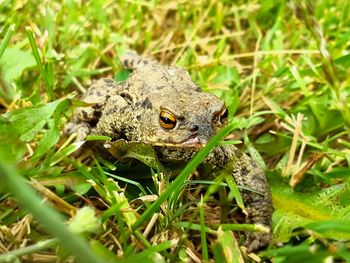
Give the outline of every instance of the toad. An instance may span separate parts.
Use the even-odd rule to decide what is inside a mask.
[[[127,52],[121,60],[124,66],[133,70],[128,79],[118,83],[111,79],[102,79],[95,82],[88,88],[81,100],[91,106],[77,108],[72,121],[66,126],[66,131],[70,134],[76,131],[78,140],[83,140],[88,135],[102,135],[109,136],[112,141],[123,140],[152,146],[158,158],[163,165],[182,163],[186,163],[227,123],[227,110],[224,103],[216,96],[202,92],[186,70],[181,68],[161,65],[155,61],[142,57],[132,52]],[[233,145],[219,145],[212,150],[203,163],[215,169],[226,167],[232,175],[241,193],[246,208],[245,223],[261,224],[269,231],[261,232],[249,232],[245,234],[245,244],[249,251],[254,251],[269,244],[271,237],[271,216],[273,211],[270,190],[264,173],[257,163]]]

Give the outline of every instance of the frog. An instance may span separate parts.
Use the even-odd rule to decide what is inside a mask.
[[[122,141],[139,143],[152,147],[158,159],[164,166],[188,163],[209,141],[215,134],[227,124],[228,112],[224,102],[214,95],[203,91],[192,79],[188,71],[180,67],[164,65],[151,58],[141,56],[134,52],[126,52],[120,59],[123,66],[132,71],[126,80],[117,82],[109,78],[103,78],[93,82],[80,99],[88,106],[76,108],[71,121],[66,126],[66,134],[76,133],[77,140],[83,140],[90,135],[108,136],[112,141]],[[238,187],[245,206],[244,222],[261,226],[266,231],[256,232],[246,232],[244,244],[248,251],[257,251],[269,245],[272,236],[271,231],[273,207],[270,188],[264,172],[257,162],[232,144],[222,144],[215,147],[204,160],[201,165],[209,166],[212,170],[225,169],[233,176],[235,182]],[[108,146],[104,145],[107,150]]]

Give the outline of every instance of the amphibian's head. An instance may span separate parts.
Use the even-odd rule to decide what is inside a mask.
[[[138,92],[138,101],[135,105],[134,120],[138,123],[135,127],[135,138],[141,142],[157,146],[175,147],[183,148],[188,147],[195,148],[199,148],[206,144],[217,131],[225,124],[227,117],[227,111],[224,103],[214,95],[201,92],[197,85],[192,81],[187,71],[173,67],[167,67],[155,65],[151,65],[137,70],[131,75],[128,81],[129,90],[135,94]]]

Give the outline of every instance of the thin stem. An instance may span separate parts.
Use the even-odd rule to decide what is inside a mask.
[[[59,242],[57,238],[52,238],[54,239],[44,240],[46,241],[41,241],[33,245],[25,247],[15,250],[0,255],[0,262],[9,262],[9,260],[16,257],[18,258],[23,256],[26,255],[32,254],[36,252],[41,251],[54,246],[58,244]]]

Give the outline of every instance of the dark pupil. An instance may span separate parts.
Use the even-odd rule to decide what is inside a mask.
[[[173,124],[174,122],[174,121],[167,117],[163,116],[161,116],[161,119],[163,123],[168,124]]]

